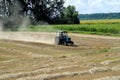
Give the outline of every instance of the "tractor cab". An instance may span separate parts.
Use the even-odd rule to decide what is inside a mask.
[[[61,37],[65,36],[69,36],[68,35],[66,31],[59,31],[57,34],[57,36]]]

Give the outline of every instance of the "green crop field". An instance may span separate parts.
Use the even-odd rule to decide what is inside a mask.
[[[104,19],[102,20],[83,20],[79,22],[82,24],[115,24],[120,23],[120,19]]]
[[[28,30],[31,31],[33,31],[38,32],[36,31],[45,32],[55,32],[59,30],[65,30],[69,32],[75,33],[90,34],[96,34],[103,35],[116,36],[120,36],[120,20],[88,20],[84,21],[81,21],[81,24],[75,25],[76,24],[66,25],[44,25],[40,26],[42,25],[34,26],[29,26]]]

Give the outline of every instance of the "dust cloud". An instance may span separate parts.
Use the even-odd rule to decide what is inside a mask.
[[[33,42],[42,43],[50,44],[54,44],[54,40],[55,34],[53,33],[37,32],[0,32],[0,39],[14,40],[21,41]]]
[[[0,19],[0,39],[16,40],[20,41],[35,42],[45,43],[49,44],[53,44],[54,42],[54,35],[49,33],[40,33],[42,32],[38,33],[40,32],[36,33],[38,32],[34,33],[30,32],[26,32],[27,30],[27,28],[30,24],[31,26],[31,23],[29,17],[26,16],[26,17],[19,14],[19,10],[21,6],[18,2],[17,4],[16,2],[15,7],[11,7],[11,10],[13,10],[13,13],[15,13],[10,16],[4,16],[9,18],[5,19],[3,17],[3,20]],[[49,23],[42,21],[37,24],[41,25],[46,25]],[[4,23],[4,24],[1,23],[5,22]],[[15,32],[12,32],[13,31]]]
[[[0,33],[2,31],[3,25],[3,21],[1,19],[0,21]]]
[[[2,31],[2,27],[0,22],[0,31]]]
[[[32,24],[30,23],[30,19],[28,17],[24,17],[26,18],[23,18],[22,24],[20,25],[18,31],[27,31],[27,29],[28,25]]]
[[[42,43],[49,44],[54,44],[54,40],[55,36],[54,33],[40,32],[27,32],[27,26],[31,25],[30,24],[30,19],[26,17],[27,18],[21,19],[22,21],[21,25],[19,27],[18,31],[2,31],[3,26],[2,22],[4,21],[0,21],[0,39],[13,40],[21,41],[32,42]],[[18,20],[16,20],[15,24],[17,24],[18,23],[19,25]],[[46,24],[48,23],[42,22],[39,23],[42,24]],[[14,21],[16,19],[15,17]]]

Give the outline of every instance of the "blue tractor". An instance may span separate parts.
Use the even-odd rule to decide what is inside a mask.
[[[55,39],[56,46],[57,45],[61,45],[70,46],[68,45],[73,46],[74,44],[74,42],[70,40],[72,39],[69,37],[68,38],[68,33],[65,31],[59,31],[56,36]]]

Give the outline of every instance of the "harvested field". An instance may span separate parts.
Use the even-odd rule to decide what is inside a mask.
[[[120,38],[118,37],[111,37],[101,36],[89,35],[71,34],[69,35],[75,43],[75,47],[67,46],[59,46],[54,44],[54,41],[55,33],[38,33],[40,32],[35,33],[29,32],[1,32],[0,35],[0,80],[111,80],[109,79],[115,80],[119,80],[120,78]]]

